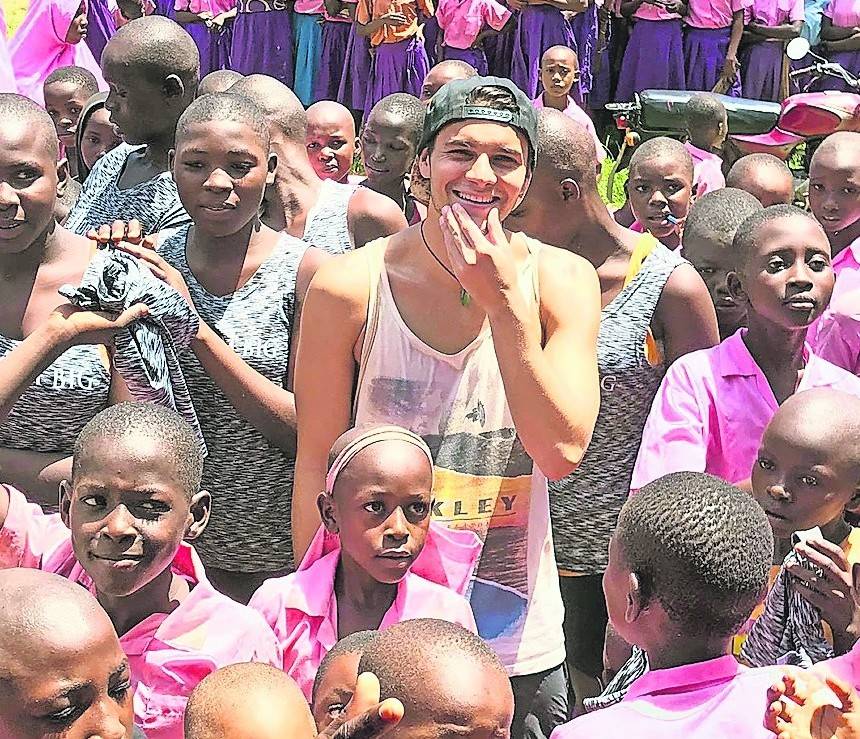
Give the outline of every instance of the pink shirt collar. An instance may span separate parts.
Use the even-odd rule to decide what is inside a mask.
[[[745,669],[737,661],[733,655],[726,655],[715,659],[659,670],[650,670],[632,684],[623,701],[630,701],[640,698],[654,697],[663,694],[688,692],[730,681]]]
[[[733,336],[728,337],[715,348],[717,355],[717,363],[719,374],[723,377],[741,376],[752,377],[761,375],[764,379],[763,372],[750,353],[743,339],[747,331],[747,328],[740,328]],[[805,342],[803,352],[804,361],[808,364],[811,353],[809,345]],[[769,386],[765,377],[765,385]]]
[[[860,269],[860,237],[847,246],[832,259],[832,266],[837,275],[844,269],[851,269],[855,270]]]

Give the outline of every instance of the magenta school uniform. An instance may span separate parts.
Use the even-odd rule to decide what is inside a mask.
[[[187,580],[192,589],[186,599],[170,614],[154,613],[120,637],[120,643],[130,662],[135,722],[150,739],[182,739],[185,705],[192,690],[206,676],[221,667],[235,663],[252,661],[281,666],[281,655],[274,635],[258,614],[215,591],[206,578],[202,564],[191,546],[183,542],[172,564],[173,571]],[[5,523],[0,532],[0,568],[21,567],[39,569],[65,577],[95,592],[92,580],[75,557],[69,532],[57,515],[45,515],[38,506],[27,503],[22,493],[6,486],[11,501]]]
[[[764,429],[778,408],[773,392],[766,378],[744,344],[745,329],[741,329],[717,346],[684,355],[669,367],[654,400],[644,428],[642,440],[631,483],[633,491],[669,473],[680,471],[707,472],[734,484],[749,479]],[[807,346],[805,370],[796,392],[818,387],[831,387],[860,397],[860,379],[813,354]]]
[[[831,0],[824,13],[825,17],[830,18],[833,26],[844,28],[852,28],[860,26],[860,0]],[[855,74],[860,74],[860,50],[849,51],[828,52],[827,56],[833,62],[838,62],[847,70]],[[844,81],[831,77],[825,77],[817,84],[815,89],[852,91]]]
[[[744,97],[781,102],[782,69],[784,58],[784,41],[779,39],[765,39],[759,36],[753,36],[756,40],[742,48],[740,55]],[[753,6],[747,10],[744,21],[748,24],[752,22],[771,27],[805,20],[804,0],[755,0]]]
[[[730,37],[733,13],[750,8],[754,0],[689,0],[684,45],[686,88],[692,91],[711,91],[720,78],[725,61]],[[734,96],[741,96],[741,80],[737,77],[727,93]]]
[[[700,197],[710,191],[725,188],[725,180],[722,170],[722,159],[717,155],[697,147],[688,142],[684,146],[692,156],[694,164],[694,183],[697,187],[696,196]]]
[[[568,102],[563,114],[582,126],[590,133],[595,143],[598,162],[603,162],[606,157],[606,151],[596,132],[594,125],[591,119],[572,97],[568,95]],[[541,92],[532,102],[535,108],[540,109],[545,107],[543,100],[543,95]]]
[[[499,32],[511,18],[511,11],[495,0],[440,0],[436,13],[438,24],[444,35],[444,45],[442,51],[442,60],[459,59],[467,62],[477,69],[479,75],[486,76],[488,72],[487,58],[482,46],[476,46],[476,39],[486,26]]]
[[[554,731],[550,739],[668,739],[724,739],[735,737],[746,739],[774,739],[774,735],[763,726],[767,700],[767,690],[784,672],[778,667],[751,669],[739,665],[733,656],[727,655],[712,660],[666,669],[649,671],[632,683],[626,696],[620,703],[577,718]]]
[[[268,579],[256,592],[248,605],[260,613],[275,632],[283,654],[283,670],[296,681],[310,702],[315,675],[322,659],[338,640],[337,605],[334,589],[335,576],[340,557],[339,538],[320,527],[298,571],[285,577]],[[434,523],[425,540],[425,548],[398,585],[395,600],[382,619],[379,630],[409,619],[435,618],[457,623],[473,632],[477,631],[471,607],[463,594],[479,557],[480,543],[472,532],[454,532]]]
[[[856,690],[860,690],[860,641],[858,641],[848,653],[815,664],[811,671],[823,676],[831,675],[842,681],[849,683]]]

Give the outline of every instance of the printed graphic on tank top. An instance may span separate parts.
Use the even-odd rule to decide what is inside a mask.
[[[562,627],[563,612],[551,539],[546,478],[533,464],[514,429],[487,321],[474,340],[458,353],[446,355],[431,348],[410,331],[395,305],[383,260],[386,239],[364,246],[371,274],[367,325],[354,410],[355,423],[393,423],[409,428],[423,437],[433,451],[435,463],[433,518],[452,527],[470,529],[480,536],[485,547],[469,595],[480,634],[492,645],[512,675],[530,674],[559,666],[565,657]],[[521,282],[530,305],[537,305],[537,242],[528,241],[530,253],[522,268]]]
[[[332,180],[323,180],[318,199],[307,215],[302,241],[335,255],[349,252],[353,247],[349,232],[347,221],[349,201],[359,185],[338,183]]]

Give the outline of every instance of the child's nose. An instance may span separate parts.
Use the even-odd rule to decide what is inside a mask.
[[[774,499],[780,501],[787,501],[791,498],[783,484],[775,484],[777,485],[772,485],[767,488],[768,495]]]
[[[398,507],[391,515],[388,520],[387,535],[397,539],[404,539],[408,537],[408,529],[406,517],[402,509]]]
[[[232,179],[220,168],[212,171],[204,184],[204,188],[215,190],[226,190],[232,188]]]

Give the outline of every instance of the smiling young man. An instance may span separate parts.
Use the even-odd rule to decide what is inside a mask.
[[[552,552],[546,477],[561,478],[578,466],[591,435],[599,404],[596,346],[600,309],[599,285],[594,269],[580,257],[503,230],[500,224],[524,197],[538,156],[536,110],[508,79],[475,77],[448,83],[430,101],[419,149],[420,174],[429,181],[428,217],[411,228],[322,265],[309,290],[302,325],[319,327],[300,334],[296,382],[299,439],[292,523],[297,557],[305,550],[320,521],[314,501],[325,480],[328,451],[334,439],[353,424],[395,423],[421,434],[433,450],[436,467],[434,516],[448,525],[473,529],[485,544],[470,598],[480,633],[499,654],[513,680],[517,708],[512,735],[525,736],[526,715],[538,736],[546,734],[567,715],[562,605]]]

